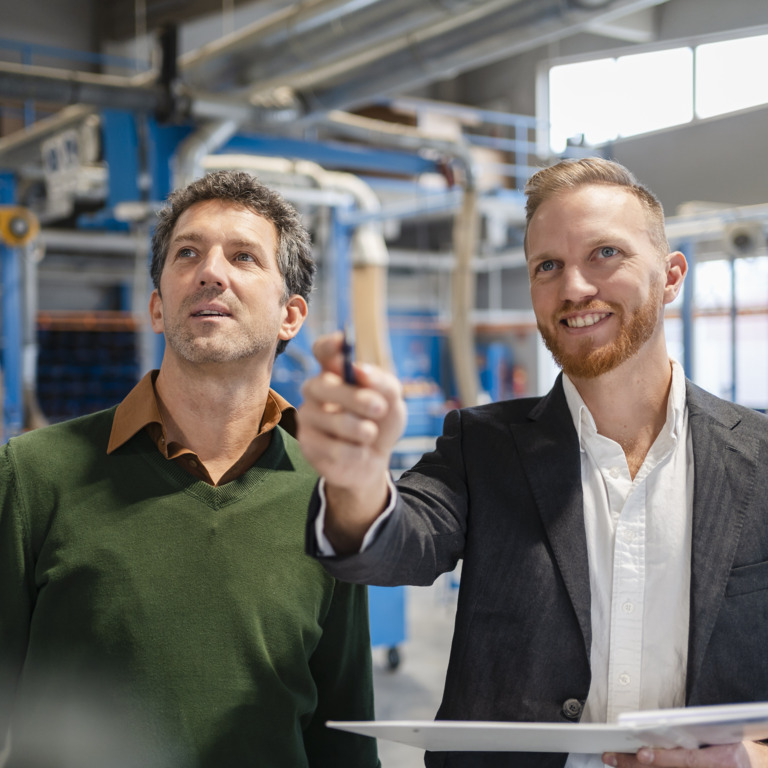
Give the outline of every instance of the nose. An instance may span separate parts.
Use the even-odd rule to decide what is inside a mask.
[[[228,283],[228,262],[224,253],[221,248],[213,247],[206,253],[204,258],[200,261],[198,278],[200,286],[217,285],[223,288],[227,287]]]
[[[561,300],[566,300],[576,303],[592,298],[597,294],[598,289],[588,272],[582,265],[566,265],[563,270],[562,279],[560,283]]]

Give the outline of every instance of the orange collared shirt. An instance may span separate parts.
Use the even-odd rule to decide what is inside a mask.
[[[107,451],[109,455],[144,428],[165,458],[174,461],[193,476],[211,485],[222,485],[235,479],[246,472],[266,450],[270,443],[272,431],[278,424],[290,434],[296,437],[296,410],[284,399],[270,388],[259,432],[239,459],[221,478],[218,483],[214,483],[207,469],[195,453],[177,442],[167,443],[165,427],[162,420],[154,385],[158,371],[151,371],[145,375],[120,404],[116,410]]]

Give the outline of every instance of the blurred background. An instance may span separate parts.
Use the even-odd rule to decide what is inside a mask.
[[[601,154],[624,164],[662,199],[672,248],[684,251],[691,267],[682,296],[667,309],[668,346],[693,381],[721,396],[764,411],[768,405],[768,4],[763,0],[370,0],[111,0],[41,0],[21,4],[0,0],[3,22],[0,39],[0,442],[22,431],[115,405],[163,354],[147,323],[149,241],[155,212],[169,191],[216,167],[249,170],[280,191],[299,209],[312,234],[319,271],[308,323],[276,363],[272,386],[298,405],[301,381],[315,368],[309,351],[314,337],[354,320],[358,358],[391,367],[404,382],[410,421],[392,464],[396,475],[432,446],[447,408],[546,392],[557,373],[535,330],[522,249],[523,187],[529,174],[562,158]],[[454,573],[427,590],[371,592],[380,717],[432,716],[439,702],[458,577]],[[410,765],[394,755],[384,767]]]

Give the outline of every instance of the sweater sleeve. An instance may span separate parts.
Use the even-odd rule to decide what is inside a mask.
[[[12,449],[7,444],[0,447],[0,745],[6,740],[17,685],[27,648],[31,615],[34,603],[34,576],[31,561],[31,549],[23,500],[14,469]]]
[[[322,637],[310,661],[310,666],[317,688],[318,702],[313,718],[304,732],[305,748],[310,768],[341,768],[346,765],[361,768],[375,768],[379,765],[375,739],[328,728],[325,724],[327,720],[374,720],[370,637],[369,633],[367,587],[335,581],[333,597],[324,623]]]

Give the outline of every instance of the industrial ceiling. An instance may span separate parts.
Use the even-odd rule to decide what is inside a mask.
[[[355,110],[391,96],[405,94],[584,31],[631,37],[634,19],[668,0],[385,0],[316,0],[252,3],[212,0],[119,0],[98,4],[97,29],[104,41],[130,38],[139,30],[157,38],[162,54],[153,71],[130,77],[0,63],[0,99],[32,99],[64,105],[111,106],[199,120],[222,118],[236,119],[239,125],[261,128],[279,123],[290,132],[324,120],[331,110]],[[180,52],[179,29],[197,17],[247,6],[259,12],[252,22],[190,50]]]

